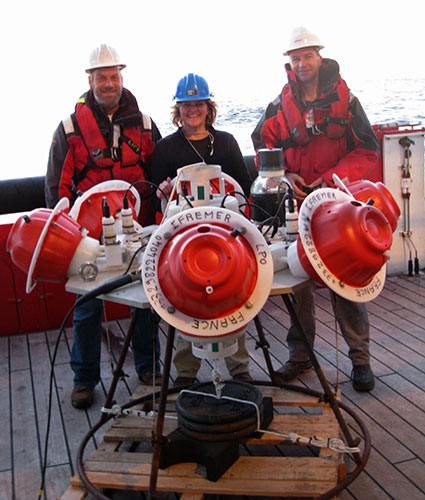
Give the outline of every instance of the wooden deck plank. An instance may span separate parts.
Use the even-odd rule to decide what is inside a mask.
[[[87,495],[87,491],[84,487],[78,486],[70,486],[60,498],[60,500],[83,500],[85,499]]]
[[[266,496],[284,495],[293,496],[297,494],[303,496],[307,494],[316,495],[329,489],[336,480],[336,471],[335,464],[326,459],[306,457],[301,461],[297,459],[295,467],[293,457],[263,457],[259,468],[258,457],[240,457],[238,461],[229,468],[217,482],[208,481],[196,473],[197,465],[188,463],[174,465],[164,470],[159,470],[158,479],[158,491],[201,491],[214,494],[248,494]],[[88,460],[86,464],[87,476],[96,486],[124,489],[133,489],[138,488],[145,489],[149,486],[150,464],[141,464],[127,463],[120,461],[107,467],[115,469],[113,473],[101,472],[102,464]]]
[[[43,383],[50,380],[51,370],[50,355],[47,349],[46,334],[43,332],[33,334],[27,337],[29,344],[32,381],[34,389],[34,411],[36,411],[39,422],[46,422],[49,399],[49,384]],[[69,457],[62,427],[61,414],[56,395],[55,386],[52,386],[54,390],[52,400],[51,423],[49,437],[49,442],[48,465],[55,464],[60,464],[69,462]],[[44,455],[44,446],[46,434],[46,425],[40,425],[38,430],[41,447]],[[43,363],[37,362],[42,359],[47,361]],[[60,368],[57,372],[61,372]]]
[[[394,334],[394,338],[389,338],[387,334],[376,328],[376,323],[374,315],[369,315],[371,326],[371,348],[372,366],[376,374],[380,376],[391,373],[396,370],[416,384],[425,377],[424,371],[416,366],[423,366],[424,360],[423,356],[419,355],[415,352],[415,346],[407,347],[403,344],[401,339],[397,340],[401,337]],[[320,351],[321,344],[316,342],[316,350]],[[345,368],[344,357],[343,361],[340,365],[343,371]],[[318,327],[319,336],[324,334],[322,329]],[[351,370],[351,363],[348,361],[348,369]],[[334,343],[331,336],[329,336],[329,342]],[[342,339],[339,343],[345,345]],[[413,343],[417,342],[413,337]],[[379,364],[375,363],[379,360]]]
[[[424,387],[419,387],[404,378],[397,373],[381,377],[381,381],[400,395],[411,404],[423,411],[424,413],[425,409],[425,392]]]
[[[396,290],[386,291],[374,301],[374,304],[385,310],[391,311],[397,315],[404,315],[407,310],[408,312],[408,320],[420,327],[424,317],[424,306],[420,303],[416,302],[418,295],[417,291],[406,294],[406,290],[400,287]]]
[[[397,347],[397,354],[403,359],[414,362],[412,358],[418,355],[418,360],[421,360],[421,354],[425,347],[425,343],[415,338],[412,334],[412,330],[404,331],[394,327],[394,325],[388,321],[388,311],[380,310],[378,316],[376,313],[376,304],[374,314],[372,305],[368,304],[369,318],[371,325],[371,352],[374,356],[373,348],[377,343],[389,351],[393,351]]]
[[[340,496],[340,500],[418,500],[425,497],[425,414],[425,321],[425,276],[388,278],[383,293],[368,307],[371,326],[371,345],[372,365],[377,377],[376,388],[369,394],[355,393],[350,383],[351,365],[344,340],[339,336],[338,340],[340,372],[338,376],[343,400],[364,420],[372,436],[372,454],[365,471]],[[58,333],[53,331],[46,334],[18,335],[0,338],[0,397],[11,405],[0,410],[5,423],[0,430],[2,449],[0,464],[0,498],[11,500],[36,497],[40,483],[40,454],[44,444],[46,409],[41,409],[47,400],[49,363],[46,357],[48,342],[51,353]],[[71,405],[72,372],[69,366],[69,349],[72,343],[72,329],[68,329],[59,347],[55,375],[56,380],[52,423],[54,427],[49,445],[49,466],[47,471],[46,500],[54,499],[69,488],[73,493],[81,495],[81,491],[70,486],[77,449],[88,430],[98,420],[112,376],[106,343],[102,342],[102,383],[95,389],[96,403],[87,411],[77,411]],[[316,353],[329,382],[334,383],[336,379],[336,366],[334,321],[328,291],[317,290],[317,322]],[[260,315],[269,342],[273,365],[277,368],[287,359],[286,332],[289,325],[289,317],[280,296],[268,301]],[[255,350],[256,336],[252,321],[248,327],[247,344],[250,350],[252,374],[259,379],[268,380],[261,349]],[[118,403],[124,403],[139,385],[131,352],[125,361],[126,380],[120,383],[116,395]],[[119,354],[128,320],[110,321],[112,349],[115,359]],[[113,450],[116,443],[101,443],[106,427],[92,439],[86,451],[86,457],[100,444],[99,453]],[[316,375],[313,371],[302,375],[295,384],[320,389]],[[307,406],[300,409],[294,406],[278,407],[278,412],[304,412],[306,421],[316,408]],[[199,375],[200,381],[209,380],[211,366],[203,361]],[[186,477],[186,494],[197,494],[198,482],[188,482]],[[284,445],[267,449],[278,458],[287,451]],[[164,351],[167,326],[161,323],[161,343]],[[44,366],[31,365],[31,359],[40,358]],[[170,483],[165,474],[163,492]],[[270,495],[259,486],[260,496]],[[278,498],[282,492],[273,491],[272,497]],[[222,363],[223,375],[228,376],[226,368]],[[171,376],[175,378],[175,369],[172,365]],[[247,445],[247,456],[253,445]],[[235,485],[234,495],[241,491]],[[74,478],[73,483],[78,484],[80,479]],[[352,418],[346,417],[350,427]],[[307,424],[303,430],[313,428]],[[123,448],[122,453],[132,453]]]
[[[402,347],[404,346],[423,356],[425,353],[425,345],[422,339],[420,338],[422,334],[422,328],[389,311],[377,310],[376,307],[371,307],[371,312],[375,317],[373,323],[374,326],[378,331],[385,332],[388,338],[388,342],[393,342],[393,345],[398,344]]]
[[[269,310],[270,300],[262,310],[271,316],[267,318],[268,328],[272,333],[270,337],[275,339],[274,345],[277,352],[279,352],[279,343],[285,341],[286,333],[282,327],[287,324],[287,313],[283,310],[284,304],[274,304]],[[325,366],[332,366],[332,363],[335,358],[335,351],[332,346],[334,332],[330,329],[318,322],[317,325],[317,333],[315,341],[315,350],[323,369]],[[343,373],[350,373],[351,363],[345,354],[346,348],[342,340],[339,347],[340,349],[340,367]],[[278,328],[278,325],[282,325],[281,329],[282,333],[281,338],[276,338],[273,332]],[[285,362],[287,358],[285,356],[279,363]],[[324,339],[323,328],[325,328],[324,332],[326,336]],[[326,303],[330,308],[330,301]],[[277,301],[276,297],[273,302]]]
[[[12,471],[11,467],[7,470],[2,470],[0,473],[0,498],[5,500],[9,499],[14,498],[14,486],[12,482]]]
[[[12,410],[13,454],[14,494],[17,499],[32,498],[36,498],[40,485],[40,453],[37,424],[38,424],[34,411],[33,402],[33,394],[31,382],[31,378],[29,370],[12,371],[11,378],[11,406]]]
[[[0,414],[3,425],[0,425],[0,441],[1,445],[0,462],[0,471],[10,472],[12,468],[12,451],[11,447],[12,443],[11,420],[10,403],[9,405],[10,394],[9,371],[10,367],[9,362],[9,342],[7,337],[0,337],[0,395],[1,407]],[[2,486],[0,486],[0,499],[1,497]],[[10,476],[6,483],[11,480]],[[0,480],[0,485],[3,484]]]
[[[261,457],[261,463],[258,457],[241,456],[222,476],[219,481],[225,483],[235,482],[239,490],[249,491],[251,487],[256,488],[254,481],[263,484],[267,481],[305,481],[309,483],[314,482],[336,482],[336,467],[334,462],[318,457],[303,457],[300,461],[299,457]],[[108,471],[111,475],[150,476],[151,466],[150,461],[135,463],[133,459],[127,463],[121,453],[117,454],[116,462],[109,460],[107,464]],[[198,466],[193,463],[181,463],[159,471],[159,475],[165,478],[181,478],[190,481],[199,481],[208,491],[211,482],[203,478],[196,470]],[[88,459],[85,466],[86,471],[105,473],[105,461]],[[217,485],[221,492],[225,494],[225,484]],[[240,487],[244,481],[252,483],[244,488]]]
[[[371,394],[366,394],[356,393],[351,387],[347,387],[345,390],[347,404],[352,407],[365,423],[371,433],[373,446],[381,452],[385,454],[388,460],[393,463],[412,459],[415,455],[415,451],[423,455],[422,444],[423,440],[418,432],[411,426],[405,424],[399,415],[395,413]],[[412,443],[410,437],[411,434],[419,438],[419,444]]]
[[[342,492],[338,498],[338,500],[354,500],[352,499],[361,500],[394,500],[397,498],[382,488],[382,487],[368,472],[364,472],[361,474],[362,480],[360,481],[356,480],[350,487]],[[401,498],[396,500],[402,500]]]
[[[204,494],[200,493],[192,493],[186,492],[181,495],[180,500],[203,500],[204,496]]]
[[[64,490],[63,484],[69,484],[69,479],[71,475],[69,463],[62,465],[57,465],[53,467],[49,467],[46,473],[45,492],[47,500],[53,499],[60,498]],[[30,497],[36,499],[36,496]]]
[[[424,465],[422,460],[416,459],[411,460],[396,464],[396,468],[403,473],[404,476],[409,479],[414,483],[423,491],[425,491],[425,482]]]
[[[75,411],[71,404],[70,395],[73,385],[73,375],[69,365],[69,351],[72,341],[72,329],[67,329],[66,335],[61,336],[58,353],[62,353],[56,363],[54,368],[55,382],[54,387],[55,391],[53,397],[56,403],[60,404],[61,412],[59,418],[62,431],[66,444],[62,447],[67,453],[68,458],[62,462],[55,463],[70,463],[69,475],[74,473],[74,462],[79,444],[92,425],[97,421],[99,413],[99,406],[104,395],[100,398],[88,412],[82,411]],[[49,343],[52,354],[58,337],[58,331],[48,332]],[[53,445],[53,438],[51,434],[49,438],[48,459]],[[43,435],[43,443],[45,438],[45,425],[42,429]],[[89,442],[89,450],[94,445]],[[49,465],[52,465],[50,458]],[[48,369],[50,373],[50,365]]]
[[[304,437],[311,437],[316,436],[324,438],[331,438],[339,436],[339,427],[336,420],[329,422],[329,417],[306,414],[300,414],[296,415],[275,415],[272,424],[268,430],[277,432],[283,434],[296,433]],[[105,433],[104,438],[105,442],[124,441],[143,441],[150,442],[152,435],[152,421],[135,417],[127,417],[116,421]],[[247,440],[247,444],[280,444],[284,439],[274,435],[264,434],[261,438],[251,438]],[[164,434],[166,435],[173,431],[177,426],[177,420],[165,420]]]
[[[398,471],[388,460],[379,453],[373,450],[367,467],[367,474],[371,476],[379,485],[381,489],[381,495],[384,493],[390,497],[399,500],[408,499],[423,500],[425,494],[403,474]],[[350,488],[350,489],[356,497],[356,491],[364,491],[356,480]],[[376,497],[377,499],[383,497]],[[358,498],[362,498],[360,495]],[[369,500],[369,496],[366,497]]]

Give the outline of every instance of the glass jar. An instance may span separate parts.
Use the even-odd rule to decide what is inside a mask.
[[[284,203],[281,203],[288,190],[288,181],[284,175],[283,158],[283,151],[279,148],[269,148],[258,150],[258,176],[251,185],[251,198],[253,205],[253,218],[255,222],[262,222],[275,216],[278,211],[279,222],[279,226],[284,225],[285,215]]]

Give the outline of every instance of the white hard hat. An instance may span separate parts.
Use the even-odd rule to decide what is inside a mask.
[[[284,55],[289,55],[290,52],[297,49],[309,47],[315,47],[319,50],[325,47],[320,43],[320,42],[317,36],[313,33],[308,30],[304,27],[296,27],[292,32],[289,39],[288,49],[284,53]]]
[[[112,47],[106,44],[101,44],[93,50],[90,54],[89,61],[89,65],[85,71],[90,74],[94,69],[106,67],[118,66],[120,70],[126,67],[121,61],[117,51]]]

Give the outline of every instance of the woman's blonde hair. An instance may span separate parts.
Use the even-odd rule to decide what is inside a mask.
[[[217,114],[217,105],[214,101],[210,99],[205,99],[208,107],[208,111],[206,119],[206,127],[212,126],[215,122]],[[176,102],[171,109],[171,119],[173,124],[177,127],[183,126],[180,115],[180,107],[183,102]]]

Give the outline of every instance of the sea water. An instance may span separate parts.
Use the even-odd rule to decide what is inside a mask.
[[[421,124],[425,127],[425,79],[385,79],[381,80],[366,80],[354,82],[348,86],[352,92],[360,101],[371,124]],[[216,100],[218,109],[216,128],[232,133],[236,139],[244,156],[254,154],[251,135],[269,102],[273,101],[278,94],[265,96],[264,95],[241,99],[236,96],[231,96]],[[175,131],[173,125],[164,117],[160,114],[157,123],[163,136]]]
[[[425,127],[425,79],[393,79],[376,81],[369,80],[349,85],[351,91],[360,101],[371,124],[421,124]],[[216,125],[218,129],[226,130],[234,135],[238,142],[243,154],[254,154],[251,135],[265,108],[278,94],[266,97],[257,97],[243,103],[236,98],[229,99],[219,102],[219,111]]]
[[[425,127],[425,101],[424,97],[425,79],[401,79],[361,80],[348,82],[350,89],[359,98],[371,124],[421,124]],[[48,109],[35,134],[31,135],[23,143],[21,136],[13,131],[13,127],[6,130],[12,135],[5,140],[11,145],[3,152],[0,179],[7,179],[45,175],[48,156],[52,135],[60,120],[73,111],[72,107],[59,113]],[[277,97],[284,82],[276,82],[276,91],[274,95],[259,89],[256,95],[245,96],[216,94],[214,98],[218,106],[216,128],[233,134],[237,141],[243,154],[248,155],[254,154],[251,135],[262,114],[269,103]],[[153,98],[149,102],[148,112],[157,125],[163,137],[176,131],[170,120],[170,103],[163,104],[162,100]],[[134,92],[141,106],[142,110],[146,111],[142,97],[138,95],[138,89],[129,89]],[[21,150],[25,152],[24,156],[21,155]]]

